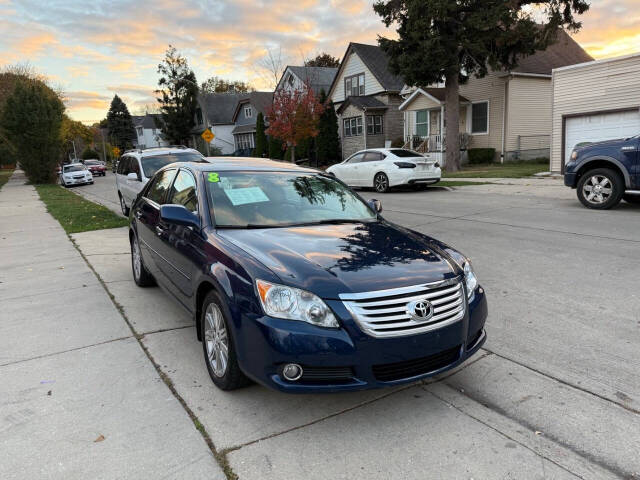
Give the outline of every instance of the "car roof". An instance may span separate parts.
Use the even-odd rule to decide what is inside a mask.
[[[143,158],[149,156],[164,155],[168,154],[181,153],[193,153],[197,154],[202,155],[198,150],[181,146],[170,146],[166,147],[153,147],[144,149],[128,150],[123,154],[130,155],[134,155],[138,157]]]
[[[206,162],[177,162],[170,165],[175,166],[187,166],[193,170],[205,172],[220,171],[287,171],[305,173],[319,173],[318,169],[306,167],[301,167],[288,162],[284,162],[261,158],[243,157],[205,157]]]
[[[73,162],[75,163],[64,164],[63,167],[78,166],[84,166],[84,164],[80,162]]]

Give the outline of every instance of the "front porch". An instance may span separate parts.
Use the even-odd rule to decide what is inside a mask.
[[[425,154],[443,164],[446,147],[446,138],[445,133],[446,129],[444,95],[444,88],[429,88],[425,89],[418,89],[403,102],[399,109],[404,112],[404,147]],[[461,150],[466,150],[469,142],[469,135],[467,131],[467,108],[470,103],[467,99],[461,96],[459,117],[460,121],[460,142]]]

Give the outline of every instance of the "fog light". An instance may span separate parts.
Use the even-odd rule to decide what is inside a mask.
[[[300,379],[303,373],[303,370],[301,366],[297,364],[286,364],[282,370],[284,378],[290,381],[296,381]]]

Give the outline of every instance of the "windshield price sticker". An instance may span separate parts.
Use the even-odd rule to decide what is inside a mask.
[[[231,202],[233,206],[236,206],[248,204],[265,202],[269,201],[269,199],[260,187],[250,187],[246,188],[238,188],[227,190],[223,190]]]
[[[220,178],[218,173],[212,172],[208,174],[208,181],[212,183],[216,183],[220,181]]]

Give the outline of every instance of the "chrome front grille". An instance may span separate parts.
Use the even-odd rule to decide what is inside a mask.
[[[340,294],[340,298],[354,319],[366,334],[376,337],[388,337],[418,334],[444,327],[462,319],[465,312],[465,305],[464,290],[459,279],[453,279],[438,282],[394,289],[360,293]],[[426,319],[420,318],[409,311],[410,304],[426,299],[431,305],[433,315]]]

